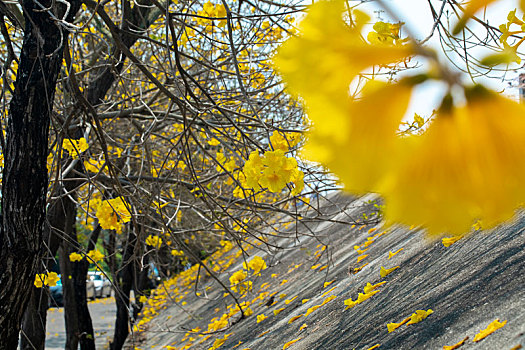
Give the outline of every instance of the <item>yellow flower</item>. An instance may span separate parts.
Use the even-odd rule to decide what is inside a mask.
[[[46,282],[47,285],[51,287],[54,286],[56,286],[56,284],[60,279],[60,278],[56,272],[48,272]]]
[[[100,224],[103,229],[110,229],[114,230],[118,233],[122,233],[122,224],[131,221],[131,215],[122,197],[118,197],[113,199],[103,201],[98,207],[96,214]]]
[[[252,269],[253,270],[255,275],[260,275],[261,271],[267,268],[267,266],[265,262],[261,257],[257,256],[253,257],[248,263],[244,262],[243,263],[243,268],[247,270]]]
[[[152,235],[149,235],[146,239],[146,244],[155,248],[159,249],[162,243],[162,239],[160,237]]]
[[[100,261],[104,258],[104,255],[99,251],[95,249],[96,250],[90,250],[87,255],[94,263],[96,263]]]
[[[280,308],[273,311],[274,315],[277,316],[280,312],[284,310],[286,308],[282,307],[284,308]]]
[[[288,151],[288,143],[286,138],[282,136],[282,134],[277,131],[273,131],[272,135],[270,137],[270,142],[274,150],[281,150],[285,152]]]
[[[257,323],[259,323],[266,319],[268,317],[263,314],[259,314],[261,315],[257,315]]]
[[[525,108],[495,93],[478,86],[465,90],[467,103],[464,107],[442,109],[426,133],[421,136],[413,136],[406,139],[406,153],[411,155],[400,168],[384,194],[386,202],[385,214],[387,221],[426,226],[431,234],[446,232],[453,234],[461,234],[470,230],[473,223],[482,220],[484,228],[489,228],[512,217],[515,209],[525,200],[525,185],[522,180],[525,176],[525,145],[523,141],[525,137]]]
[[[393,332],[396,329],[405,324],[409,321],[410,321],[411,317],[409,317],[405,319],[401,322],[399,323],[393,323],[395,322],[389,323],[387,324],[387,328],[389,333]]]
[[[74,252],[69,255],[69,260],[72,262],[81,261],[83,259],[82,255],[75,252]]]
[[[36,274],[35,278],[34,285],[36,288],[41,288],[45,285],[47,284],[47,275],[45,274]]]
[[[411,50],[408,46],[394,47],[386,47],[382,45],[371,45],[364,40],[361,33],[362,27],[368,20],[367,16],[358,11],[353,11],[355,25],[351,27],[345,24],[342,18],[344,7],[344,1],[321,1],[310,7],[307,17],[301,22],[300,28],[302,35],[287,41],[279,50],[275,62],[292,93],[300,95],[304,99],[310,120],[314,123],[314,132],[310,134],[310,140],[315,134],[317,143],[327,141],[333,144],[339,144],[349,138],[348,131],[352,124],[348,111],[351,101],[348,95],[349,86],[358,73],[370,66],[395,62],[411,54]],[[321,158],[321,151],[328,151],[322,147],[317,150],[316,158]],[[386,101],[378,105],[389,105]],[[320,62],[319,57],[324,57]]]
[[[474,337],[473,342],[477,342],[483,339],[497,330],[503,327],[507,322],[506,320],[502,322],[499,322],[499,319],[496,319],[488,325],[488,327],[482,330],[480,330],[478,334]]]
[[[85,138],[81,138],[77,140],[73,139],[64,139],[63,141],[62,148],[67,151],[71,156],[73,158],[78,158],[78,156],[89,148],[89,146]]]

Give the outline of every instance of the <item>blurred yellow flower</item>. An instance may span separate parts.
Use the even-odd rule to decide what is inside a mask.
[[[162,239],[159,237],[154,235],[150,235],[145,239],[146,244],[154,248],[155,248],[159,249],[162,243]]]
[[[100,261],[104,258],[104,255],[99,251],[95,249],[96,250],[90,250],[87,254],[88,257],[95,263],[96,263]]]
[[[74,252],[69,255],[69,260],[72,262],[81,261],[83,258],[81,254]]]

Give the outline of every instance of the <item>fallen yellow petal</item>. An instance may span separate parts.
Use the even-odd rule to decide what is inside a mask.
[[[301,331],[308,327],[306,323],[305,323],[298,329]]]
[[[402,248],[401,248],[396,251],[392,253],[393,252],[389,251],[389,255],[388,259],[389,259],[396,255],[397,254],[402,250],[404,249]]]
[[[389,333],[393,332],[396,329],[403,325],[409,321],[410,321],[411,317],[407,317],[407,318],[402,321],[403,322],[397,323],[391,323],[387,324],[387,328]]]
[[[334,282],[336,280],[333,280],[329,282],[325,282],[323,285],[323,288],[325,288]]]
[[[374,285],[373,285],[369,282],[363,289],[365,294],[367,294],[369,293],[380,286],[386,283],[386,281],[385,281],[378,283]]]
[[[368,350],[372,350],[376,349],[380,347],[380,344],[377,344],[367,349]]]
[[[290,324],[296,320],[304,316],[302,313],[301,315],[293,316],[288,322],[288,324]]]
[[[411,315],[410,320],[407,324],[407,325],[414,324],[420,322],[425,319],[429,315],[433,313],[433,310],[430,309],[426,311],[424,310],[416,310],[416,312]]]
[[[380,271],[380,276],[383,278],[387,276],[389,274],[401,266],[397,266],[389,269],[385,269],[382,265]]]
[[[489,324],[487,328],[482,330],[477,334],[476,335],[472,341],[477,342],[483,339],[494,332],[498,329],[502,328],[507,322],[506,320],[502,322],[499,322],[499,319],[495,320]]]
[[[448,247],[450,246],[462,238],[462,236],[455,236],[453,237],[447,237],[442,239],[442,242],[443,246]]]
[[[273,311],[274,315],[277,315],[286,308],[283,308],[285,307],[281,308],[280,308]]]
[[[449,346],[443,346],[443,350],[453,350],[457,349],[465,343],[465,341],[469,339],[469,338],[467,335],[464,339],[453,345]]]
[[[368,255],[361,255],[357,257],[357,262],[359,262],[366,258]]]
[[[312,313],[316,310],[322,306],[323,305],[317,305],[313,306],[307,310],[307,311],[304,315],[305,317]]]
[[[284,344],[283,349],[284,350],[291,346],[293,344],[303,338],[298,338],[293,340],[292,340]]]
[[[298,296],[296,296],[290,299],[286,300],[285,299],[285,304],[287,305],[294,301]]]
[[[368,265],[368,263],[365,263],[365,264],[359,267],[353,269],[353,270],[352,274],[356,274],[361,271],[364,267]]]

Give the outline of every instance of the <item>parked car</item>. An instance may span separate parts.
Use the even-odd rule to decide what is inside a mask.
[[[50,307],[54,306],[59,307],[63,306],[63,288],[61,278],[57,282],[55,286],[49,287],[50,293],[49,305]],[[86,295],[87,299],[94,300],[96,296],[95,282],[88,278],[87,277],[86,284]]]
[[[112,288],[111,283],[103,273],[99,271],[89,271],[88,274],[91,280],[94,282],[95,292],[96,297],[107,297],[111,296],[111,290]]]

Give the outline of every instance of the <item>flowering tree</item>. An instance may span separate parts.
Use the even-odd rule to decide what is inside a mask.
[[[430,36],[421,40],[403,33],[403,24],[372,20],[357,8],[345,6],[342,1],[323,1],[313,6],[301,22],[305,8],[300,2],[162,2],[150,0],[104,4],[89,0],[41,3],[25,1],[22,7],[2,5],[0,28],[6,44],[0,49],[3,68],[3,125],[7,121],[6,140],[0,137],[4,160],[2,194],[2,233],[0,237],[0,338],[8,339],[3,348],[15,348],[24,309],[22,346],[44,348],[47,287],[56,281],[50,270],[58,251],[61,273],[73,278],[63,279],[69,347],[94,348],[94,338],[85,293],[85,275],[90,265],[102,269],[113,279],[118,307],[113,349],[121,348],[128,333],[130,309],[136,315],[149,291],[147,276],[151,261],[165,275],[178,272],[188,265],[199,266],[213,279],[217,272],[204,260],[249,237],[268,249],[280,248],[268,237],[280,234],[285,224],[303,219],[300,207],[312,209],[307,220],[321,219],[311,200],[342,186],[355,193],[378,192],[384,196],[386,221],[427,226],[431,233],[463,233],[480,219],[487,228],[509,217],[523,200],[521,181],[525,125],[521,120],[522,107],[478,84],[468,84],[426,45],[433,35],[457,52],[474,80],[494,70],[497,65],[518,62],[523,23],[513,11],[498,31],[477,18],[492,41],[477,41],[475,31],[459,40],[457,33],[469,33],[470,18],[490,1],[474,1],[467,7],[446,0],[437,8],[429,1],[434,23]],[[404,117],[414,90],[429,81],[444,82],[448,90],[432,117]],[[267,266],[257,258],[231,276],[229,286],[223,285],[233,298],[251,288],[246,278],[248,269],[258,273]],[[473,54],[457,49],[467,44],[489,47],[493,52],[473,62]],[[443,17],[447,9],[459,14],[453,28],[448,28]],[[274,70],[273,54],[285,40],[274,61],[285,85]],[[131,288],[139,297],[133,305],[130,300]],[[379,213],[371,218],[354,218],[349,220],[379,220]],[[505,110],[506,118],[493,118]],[[461,106],[458,89],[466,102]]]

